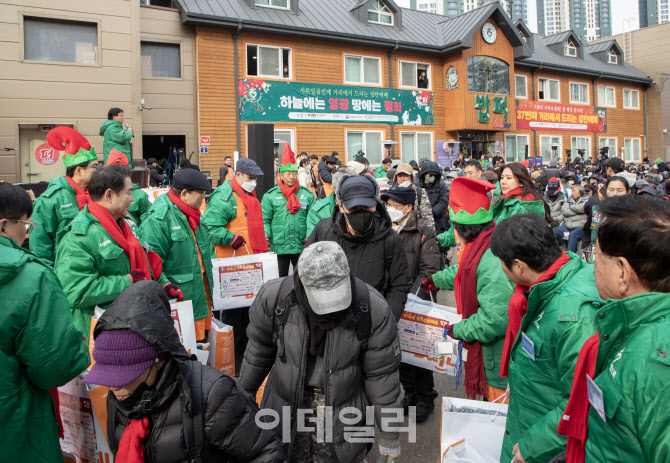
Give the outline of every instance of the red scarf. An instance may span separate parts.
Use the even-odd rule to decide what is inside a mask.
[[[201,218],[200,210],[193,208],[188,205],[178,196],[170,189],[168,192],[169,199],[184,213],[187,218],[190,227],[194,232],[199,225]]]
[[[106,208],[92,201],[88,206],[88,210],[100,223],[114,240],[124,251],[129,256],[131,271],[137,271],[145,280],[159,279],[162,272],[162,262],[159,256],[152,251],[149,251],[148,256],[139,241],[135,236],[125,220],[121,220],[121,229]],[[152,269],[154,277],[152,279]]]
[[[144,463],[144,450],[142,442],[150,433],[149,417],[142,417],[144,418],[130,420],[128,425],[124,431],[121,437],[115,459],[116,463]]]
[[[568,255],[562,252],[562,254],[530,287],[522,286],[517,284],[510,300],[508,310],[509,318],[503,352],[501,359],[501,369],[500,374],[502,378],[509,376],[509,358],[514,342],[521,327],[522,320],[527,311],[528,302],[523,293],[527,291],[535,285],[553,278],[555,275],[570,259]]]
[[[455,276],[454,287],[458,310],[462,312],[463,319],[467,319],[478,312],[479,304],[477,297],[477,268],[483,255],[490,247],[490,239],[495,227],[484,231],[466,245],[462,255],[458,270]],[[468,358],[465,364],[465,379],[464,383],[467,396],[472,399],[486,394],[487,385],[484,365],[482,357],[482,345],[476,341],[472,343],[464,343],[468,351]]]
[[[295,194],[300,186],[298,182],[291,187],[285,185],[281,178],[278,183],[278,184],[282,193],[287,199],[287,204],[286,206],[289,210],[290,214],[296,214],[301,205],[297,198]]]
[[[66,179],[70,186],[75,190],[77,202],[79,207],[81,211],[85,205],[89,204],[91,200],[89,195],[87,191],[83,190],[71,177],[65,176]]]
[[[588,389],[586,377],[587,373],[592,379],[594,378],[599,344],[599,334],[597,331],[593,336],[586,340],[579,353],[575,369],[570,397],[566,408],[558,427],[558,433],[568,437],[567,450],[567,463],[585,463],[585,446],[588,434],[588,420],[589,410]]]
[[[268,247],[265,235],[263,218],[261,205],[256,195],[255,191],[249,194],[238,184],[237,180],[233,177],[229,182],[234,192],[238,194],[247,212],[247,227],[251,246],[254,254],[268,252]]]
[[[533,193],[528,193],[525,197],[521,197],[522,191],[522,187],[518,187],[512,190],[511,190],[504,194],[500,194],[500,198],[509,198],[511,197],[520,199],[524,201],[532,201],[537,199]]]

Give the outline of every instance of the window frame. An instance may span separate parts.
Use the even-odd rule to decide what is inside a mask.
[[[184,80],[184,69],[183,42],[179,41],[165,41],[159,42],[151,40],[140,40],[140,56],[141,52],[142,44],[147,43],[147,44],[170,45],[174,45],[179,47],[179,56],[180,64],[179,62],[180,76],[178,77],[155,77],[151,76],[147,77],[141,76],[141,79],[162,80],[169,80],[173,81],[178,80]],[[142,70],[140,65],[140,74],[142,74]]]
[[[537,100],[539,101],[556,102],[560,103],[561,101],[561,94],[560,81],[559,79],[555,79],[543,77],[538,77],[538,83],[537,92],[538,92],[537,96],[538,96]],[[543,80],[547,81],[549,88],[551,87],[550,82],[554,81],[557,82],[558,93],[558,97],[556,99],[546,98],[540,98],[539,94],[540,92],[540,81]]]
[[[610,147],[609,156],[617,156],[618,144],[618,138],[616,137],[599,137],[598,142],[598,149],[600,150],[603,146],[607,146]],[[614,147],[612,152],[612,148],[610,144],[604,145],[602,144],[601,140],[614,140]]]
[[[264,8],[268,8],[286,11],[290,11],[291,9],[291,0],[287,0],[287,5],[288,6],[284,7],[279,6],[271,5],[271,3],[276,0],[268,0],[269,4],[267,5],[262,5],[257,3],[258,0],[254,0],[254,6],[257,7]]]
[[[642,154],[643,148],[642,141],[640,137],[624,137],[624,154],[623,159],[627,162],[641,162],[642,158]],[[628,141],[634,141],[637,140],[638,154],[637,159],[631,157],[631,154],[628,153],[626,146]]]
[[[528,76],[524,75],[514,74],[515,80],[515,97],[517,98],[524,99],[528,99]],[[516,81],[516,77],[523,78],[524,80],[524,96],[519,95],[517,91],[518,87]]]
[[[529,158],[530,156],[530,138],[529,134],[504,133],[505,158],[505,163],[514,162],[518,162],[522,160],[518,158],[518,139],[523,136],[526,140],[526,146],[529,146]],[[515,138],[515,143],[514,156],[513,160],[509,160],[507,154],[509,152],[508,147],[508,142],[507,138],[512,136],[516,137]]]
[[[590,103],[590,87],[588,83],[580,82],[576,82],[570,81],[569,84],[569,89],[570,103],[573,104],[580,104],[589,105]],[[586,90],[585,93],[586,97],[586,101],[574,101],[572,98],[572,85],[586,86]]]
[[[273,79],[287,81],[294,81],[294,62],[293,47],[256,42],[247,42],[244,44],[245,60],[245,69],[244,69],[246,78],[252,78]],[[282,61],[279,66],[280,70],[280,76],[275,76],[260,74],[260,51],[258,47],[273,48],[281,51]],[[249,75],[248,62],[249,57],[248,48],[250,46],[257,46],[257,75]],[[288,50],[289,52],[288,62],[289,66],[289,77],[283,77],[283,54],[283,50]]]
[[[394,27],[395,25],[395,15],[388,6],[383,0],[377,0],[381,8],[377,10],[373,9],[368,9],[366,12],[367,23],[373,24]],[[390,16],[392,22],[386,23],[380,21],[382,15]],[[374,21],[369,18],[369,13],[376,13],[378,17],[378,21]],[[383,11],[385,8],[389,12]]]
[[[359,55],[348,53],[342,53],[343,73],[343,81],[344,85],[368,86],[375,87],[383,87],[383,70],[382,63],[383,59],[381,56],[367,55]],[[361,58],[361,67],[360,65],[361,73],[361,80],[357,82],[346,81],[347,72],[346,74],[346,58],[348,57]],[[364,80],[364,69],[363,62],[364,58],[374,59],[378,61],[379,83],[375,84],[366,82]]]
[[[431,150],[428,156],[432,161],[434,153],[434,146],[435,140],[433,131],[400,131],[399,134],[400,139],[399,148],[400,152],[399,153],[400,158],[402,161],[402,136],[405,135],[411,134],[415,136],[414,143],[414,160],[418,162],[420,157],[418,153],[418,134],[426,134],[430,135],[430,144]]]
[[[277,138],[276,133],[277,132],[289,132],[291,140],[289,143],[292,151],[295,153],[296,151],[296,128],[294,127],[281,127],[275,126],[273,132],[273,136],[275,140]]]
[[[618,64],[618,55],[611,49],[609,49],[607,53],[607,60],[608,64]],[[613,57],[613,61],[612,59]]]
[[[512,69],[509,63],[502,59],[498,58],[494,56],[486,55],[473,55],[465,60],[466,72],[466,80],[468,88],[469,93],[494,95],[511,97],[512,93],[512,89],[511,76],[515,76],[512,72],[511,73]],[[472,89],[470,83],[469,61],[476,58],[488,58],[502,63],[507,66],[507,87],[508,93],[497,93],[493,91],[481,90]]]
[[[629,110],[635,110],[639,111],[640,109],[640,91],[636,89],[628,88],[623,88],[622,93],[623,91],[623,108]],[[627,106],[626,103],[626,94],[627,90],[629,92],[636,92],[637,94],[637,107],[633,106]]]
[[[52,65],[80,66],[87,67],[102,67],[102,27],[100,19],[89,16],[75,16],[61,15],[44,13],[34,14],[27,12],[20,12],[19,29],[19,62]],[[25,18],[59,22],[65,22],[69,21],[74,22],[95,24],[97,33],[97,40],[96,63],[83,63],[60,61],[55,61],[28,59],[25,56],[25,48],[26,44],[25,35]]]
[[[406,89],[413,89],[423,91],[432,91],[432,63],[429,63],[417,61],[413,61],[398,59],[397,63],[398,77],[399,88]],[[415,74],[418,67],[418,65],[425,65],[428,67],[427,71],[427,75],[429,84],[428,88],[424,89],[417,86],[408,86],[402,84],[402,63],[409,63],[415,65]],[[418,86],[418,75],[417,77],[417,84]]]
[[[558,143],[559,147],[557,151],[557,155],[556,159],[561,159],[563,151],[563,139],[562,135],[552,134],[554,135],[540,135],[539,147],[540,151],[539,155],[543,157],[543,164],[544,162],[544,157],[542,151],[542,138],[549,138],[549,146],[551,152],[551,139],[556,138],[560,139]],[[554,159],[550,153],[548,160]]]
[[[346,159],[353,159],[356,153],[349,153],[349,146],[348,139],[349,133],[362,133],[363,135],[362,143],[365,154],[371,165],[377,164],[381,164],[381,162],[384,158],[384,147],[383,142],[386,134],[385,130],[377,130],[355,129],[345,129],[345,153]],[[380,134],[380,163],[374,162],[375,160],[370,158],[365,150],[367,133],[373,133]]]
[[[577,149],[579,148],[575,148],[575,143],[576,139],[587,139],[588,141],[586,145],[587,147],[587,151],[584,156],[584,159],[591,159],[592,155],[591,151],[592,147],[591,142],[592,144],[592,139],[590,135],[571,135],[570,140],[571,151],[573,158],[579,155]]]
[[[598,97],[598,105],[599,107],[610,108],[616,108],[616,87],[612,86],[602,85],[598,85],[597,91]],[[600,101],[600,88],[606,89],[605,90],[605,91],[608,89],[612,89],[613,93],[613,97],[614,103],[613,105],[607,105]],[[606,97],[606,92],[605,94]]]
[[[577,52],[577,48],[576,46],[571,39],[568,39],[564,44],[564,56],[573,57],[577,57],[578,53]],[[574,54],[568,52],[571,50],[574,51]]]

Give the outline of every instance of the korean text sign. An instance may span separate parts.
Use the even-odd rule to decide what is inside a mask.
[[[540,130],[597,133],[607,133],[607,126],[606,109],[592,106],[572,105],[548,102],[532,101],[523,101],[517,100],[517,130]]]

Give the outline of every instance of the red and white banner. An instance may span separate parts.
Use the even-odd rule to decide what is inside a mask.
[[[572,105],[538,101],[529,101],[517,100],[517,130],[561,131],[595,133],[607,133],[606,109],[592,106]]]

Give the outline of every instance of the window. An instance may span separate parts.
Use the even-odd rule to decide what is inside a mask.
[[[141,76],[144,78],[161,77],[168,78],[181,78],[180,55],[180,44],[169,44],[145,42],[141,42]]]
[[[616,107],[615,94],[615,87],[598,86],[598,105],[601,106],[612,107]]]
[[[376,85],[381,85],[381,58],[376,57],[372,57],[352,55],[344,55],[345,83],[350,84],[358,84],[362,83]]]
[[[290,79],[292,75],[291,54],[291,49],[271,46],[247,44],[247,76],[265,77]]]
[[[588,84],[570,82],[570,102],[574,103],[589,104],[589,88]]]
[[[526,158],[526,150],[529,144],[529,135],[505,135],[505,150],[506,162],[511,162],[520,161]]]
[[[274,136],[275,140],[280,140],[286,143],[288,143],[292,150],[295,154],[296,149],[295,144],[295,129],[282,129],[276,128],[274,131]]]
[[[562,155],[562,136],[540,136],[540,153],[542,157],[543,163],[548,162],[552,159],[560,159]],[[553,149],[555,146],[556,150]]]
[[[431,89],[431,65],[426,63],[411,62],[405,61],[399,61],[400,87],[416,88]]]
[[[625,109],[640,109],[639,102],[639,90],[625,89],[623,91],[623,103]]]
[[[432,159],[433,155],[433,136],[432,132],[401,132],[401,158],[404,163],[407,163],[412,160],[419,161],[417,160],[424,157]]]
[[[515,75],[515,94],[517,98],[528,98],[527,87],[527,76],[519,75]]]
[[[641,142],[640,138],[625,138],[624,142],[625,156],[625,160],[631,162],[641,162]]]
[[[611,157],[616,156],[617,152],[617,138],[611,137],[600,137],[599,142],[599,148],[607,147],[609,148],[608,155]]]
[[[353,159],[359,150],[363,151],[370,164],[381,164],[383,147],[382,144],[382,139],[384,132],[380,131],[346,131],[346,145],[347,151],[346,155],[347,159]]]
[[[505,62],[492,57],[482,56],[475,56],[467,59],[468,81],[468,90],[471,92],[510,95],[509,66]]]
[[[172,0],[140,0],[140,4],[142,5],[146,5],[157,6],[168,8],[176,8],[173,4]]]
[[[569,56],[576,57],[577,55],[577,49],[572,40],[567,40],[565,43],[564,48],[564,52],[565,56]]]
[[[618,64],[618,57],[616,53],[611,49],[610,49],[607,54],[608,58],[608,63],[613,64]]]
[[[538,99],[546,101],[553,101],[560,102],[560,92],[559,81],[554,79],[538,78]]]
[[[255,0],[255,5],[258,6],[275,8],[284,9],[289,9],[289,0]]]
[[[375,0],[372,4],[373,8],[368,10],[368,22],[377,24],[393,26],[394,22],[394,18],[393,14],[389,8],[380,0]]]
[[[572,157],[573,159],[578,156],[583,159],[591,159],[591,142],[590,137],[576,137],[572,136],[571,139],[571,143]],[[583,150],[582,154],[579,153],[579,150]]]
[[[25,16],[24,21],[24,59],[31,60],[62,62],[84,64],[98,64],[98,36],[97,23],[29,17]]]

